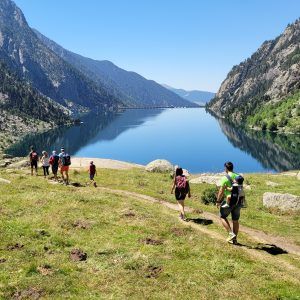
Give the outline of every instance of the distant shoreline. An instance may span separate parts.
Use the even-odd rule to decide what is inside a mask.
[[[177,109],[181,108],[179,109],[197,108],[205,108],[204,104],[203,106],[199,105],[194,105],[196,106],[184,107],[178,107],[166,106],[162,106],[146,107],[123,107],[119,109],[126,110],[131,110],[148,109]]]

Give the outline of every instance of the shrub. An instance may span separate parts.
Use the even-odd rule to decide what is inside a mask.
[[[214,204],[216,203],[218,190],[216,186],[212,186],[214,187],[210,187],[204,190],[202,195],[201,197],[201,201],[206,205],[210,204]]]
[[[277,124],[273,121],[268,125],[268,129],[271,131],[275,131],[279,128],[277,128]]]

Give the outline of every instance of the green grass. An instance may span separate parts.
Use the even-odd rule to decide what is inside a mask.
[[[251,185],[251,190],[246,190],[246,195],[249,208],[242,210],[242,216],[241,223],[252,228],[261,230],[268,233],[278,234],[288,238],[300,245],[300,215],[290,214],[271,214],[268,210],[263,207],[262,200],[263,193],[269,191],[269,192],[288,193],[296,195],[300,195],[299,181],[296,177],[292,177],[283,175],[261,174],[245,174],[246,182]],[[176,203],[174,195],[170,194],[171,186],[172,182],[170,178],[169,174],[157,174],[149,173],[145,171],[137,169],[133,169],[128,171],[103,169],[99,173],[99,184],[108,187],[127,190],[141,193],[171,202]],[[200,209],[218,214],[216,207],[211,205],[204,205],[201,201],[201,196],[204,190],[211,186],[207,184],[191,184],[192,195],[192,199],[187,199],[186,204],[191,207],[196,209]],[[281,184],[279,186],[271,187],[266,185],[267,180]],[[78,174],[76,180],[84,181],[87,175],[83,174]]]
[[[157,204],[104,192],[100,189],[89,187],[76,188],[50,184],[42,177],[29,177],[22,170],[11,174],[0,170],[0,176],[13,181],[8,185],[0,184],[0,258],[7,260],[0,264],[0,298],[7,299],[18,292],[24,295],[34,291],[46,299],[183,299],[299,299],[300,290],[299,268],[296,273],[281,265],[279,258],[295,265],[295,257],[288,255],[278,257],[267,255],[264,260],[241,249],[227,244],[178,221],[177,213]],[[147,173],[136,169],[131,171],[98,170],[98,184],[109,187],[129,190],[175,202],[170,192],[172,179],[167,175]],[[242,219],[243,224],[255,227],[262,223],[266,230],[284,235],[289,225],[296,227],[290,229],[292,239],[298,240],[299,218],[295,216],[272,215],[261,209],[259,198],[265,187],[262,175],[248,175],[246,179],[259,188],[251,190],[250,208],[244,211]],[[192,185],[193,198],[186,203],[191,206],[216,212],[215,207],[202,205],[198,199],[207,185]],[[272,181],[280,181],[283,185],[275,190],[282,191],[287,190],[299,195],[299,188],[292,178],[282,177],[272,178]],[[82,249],[89,256],[85,262],[75,262],[69,259],[69,252],[75,248]],[[88,174],[82,172],[71,173],[73,181],[85,183]],[[219,226],[214,224],[204,227],[214,232],[225,234]],[[148,245],[143,242],[147,238],[162,241],[161,245]],[[74,223],[79,220],[87,225],[86,229],[74,227]],[[10,251],[8,247],[17,243],[25,246]],[[45,267],[50,273],[46,275],[41,274],[41,267]],[[279,229],[279,221],[284,229]],[[130,211],[132,216],[125,216]]]

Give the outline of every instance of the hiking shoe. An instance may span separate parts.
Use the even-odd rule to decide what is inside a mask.
[[[228,235],[227,239],[226,240],[227,242],[231,242],[232,240],[236,238],[236,235],[232,232],[231,231]]]
[[[227,242],[234,245],[237,245],[238,244],[237,239],[236,237],[231,240]]]
[[[179,218],[183,221],[187,220],[186,219],[184,215],[180,213]]]

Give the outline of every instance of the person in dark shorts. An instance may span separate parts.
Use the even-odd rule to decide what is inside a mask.
[[[89,170],[87,171],[89,171],[90,185],[92,182],[94,186],[97,187],[97,185],[95,181],[94,180],[95,175],[97,175],[97,172],[95,164],[94,165],[93,161],[90,162]]]
[[[57,181],[58,179],[57,175],[59,166],[59,156],[57,155],[55,150],[53,150],[49,162],[51,166],[52,172],[54,176],[54,180]]]
[[[220,207],[220,216],[221,222],[224,227],[228,233],[228,237],[227,237],[226,241],[233,244],[237,244],[237,237],[239,229],[239,223],[241,204],[239,201],[236,205],[226,207],[226,199],[230,194],[230,189],[227,188],[232,186],[232,182],[239,176],[237,173],[233,172],[233,162],[226,162],[224,165],[226,174],[221,180],[220,187],[217,198],[216,204],[219,209]],[[231,214],[232,222],[232,229],[227,217]]]
[[[179,217],[181,218],[179,219],[186,221],[185,213],[184,208],[184,201],[186,197],[187,194],[190,199],[191,195],[189,183],[185,176],[184,174],[183,176],[183,172],[182,168],[178,167],[176,169],[173,184],[171,191],[172,195],[174,191],[175,188],[175,197],[177,201],[179,207],[180,213]]]
[[[40,160],[41,160],[44,176],[46,178],[48,175],[49,177],[49,165],[50,167],[49,160],[49,156],[47,152],[46,151],[42,151],[42,156]]]
[[[35,174],[37,177],[38,167],[38,162],[39,158],[38,154],[35,150],[33,146],[31,146],[30,149],[29,158],[31,169],[31,176],[33,176],[33,169],[35,170]]]

